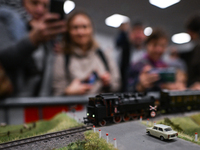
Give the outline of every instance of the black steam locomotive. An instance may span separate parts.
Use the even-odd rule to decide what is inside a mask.
[[[107,121],[111,122],[118,123],[122,121],[127,121],[131,119],[136,119],[140,116],[146,117],[149,113],[149,105],[154,105],[155,101],[156,100],[152,97],[147,96],[139,93],[123,93],[121,94],[102,94],[98,95],[95,97],[89,98],[89,103],[87,107],[87,117],[83,119],[85,119],[85,123],[89,123],[98,124],[102,126],[106,125]]]
[[[83,119],[85,123],[92,123],[98,125],[104,126],[107,122],[111,122],[118,123],[122,121],[127,121],[131,119],[137,119],[141,116],[144,118],[149,116],[152,110],[149,109],[149,106],[157,106],[158,113],[167,113],[184,111],[191,110],[196,110],[200,109],[200,91],[174,91],[164,90],[159,93],[159,98],[145,94],[139,93],[131,93],[109,94],[101,94],[94,97],[89,98],[89,102],[87,108],[87,117]]]

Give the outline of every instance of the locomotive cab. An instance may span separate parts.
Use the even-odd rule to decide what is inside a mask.
[[[87,118],[89,121],[90,122],[94,124],[105,125],[107,121],[111,118],[112,118],[112,112],[113,112],[115,107],[114,106],[119,104],[119,98],[116,96],[112,94],[100,94],[95,97],[89,98],[89,103],[87,107]]]
[[[89,98],[89,103],[87,107],[87,118],[89,121],[90,122],[94,124],[95,124],[100,120],[97,118],[103,118],[101,117],[105,116],[106,107],[105,106],[101,99],[96,97],[91,97],[93,98]]]

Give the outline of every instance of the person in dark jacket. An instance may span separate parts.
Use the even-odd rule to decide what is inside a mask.
[[[47,42],[55,38],[56,34],[62,33],[66,31],[65,26],[65,22],[63,21],[50,22],[49,20],[55,20],[59,19],[59,15],[55,14],[48,13],[49,0],[38,0],[33,3],[32,0],[0,0],[0,54],[0,61],[6,72],[10,78],[14,87],[14,91],[13,96],[46,96],[51,93],[51,89],[49,89],[51,82],[51,65],[53,61],[53,55],[51,43]]]
[[[187,30],[189,34],[191,37],[192,42],[194,45],[194,47],[189,52],[183,53],[180,55],[183,60],[185,60],[187,66],[188,82],[188,87],[195,90],[200,90],[200,58],[199,60],[200,54],[200,14],[196,14],[190,18],[189,19],[186,25]]]
[[[146,37],[144,33],[144,26],[140,21],[136,21],[132,26],[130,30],[129,23],[122,23],[120,27],[119,26],[119,31],[120,31],[116,39],[116,46],[120,49],[121,53],[120,57],[120,65],[121,81],[122,85],[121,90],[122,92],[126,92],[127,90],[127,81],[129,65],[132,63],[135,63],[143,57],[146,52],[144,48],[144,42],[146,38]]]

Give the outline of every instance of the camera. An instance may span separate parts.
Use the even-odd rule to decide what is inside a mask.
[[[175,82],[176,70],[177,69],[171,68],[154,68],[148,73],[155,73],[159,75],[160,79],[158,82],[164,83],[171,82]]]

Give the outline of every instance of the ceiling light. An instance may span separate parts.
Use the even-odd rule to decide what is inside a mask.
[[[115,14],[105,19],[105,24],[108,26],[115,27],[115,28],[119,27],[122,23],[128,22],[131,20],[126,16],[118,14]]]
[[[152,33],[153,29],[151,27],[147,27],[144,29],[144,33],[146,36],[150,36]]]
[[[186,33],[179,33],[174,35],[173,34],[172,38],[171,38],[174,43],[179,44],[183,44],[189,42],[191,39],[190,35]]]
[[[181,1],[179,0],[149,0],[149,1],[151,4],[163,9],[175,4]]]
[[[67,0],[66,2],[65,0],[64,7],[64,12],[67,14],[71,12],[75,7],[75,3],[73,1]]]

